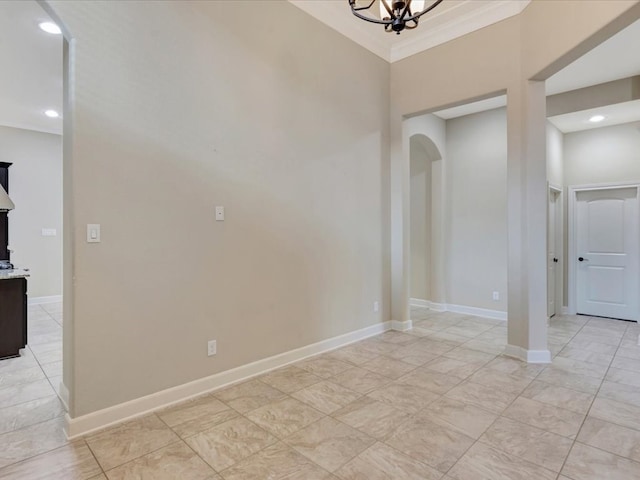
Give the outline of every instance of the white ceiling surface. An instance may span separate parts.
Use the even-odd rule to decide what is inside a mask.
[[[405,30],[400,35],[390,32],[385,32],[382,25],[366,22],[354,16],[351,12],[348,0],[288,0],[293,4],[327,25],[389,62],[394,62],[505,19],[518,14],[529,4],[531,0],[446,0],[420,19],[419,27],[414,30]],[[378,4],[371,7],[374,12],[378,11]],[[426,5],[431,1],[427,0]]]
[[[640,74],[640,55],[637,50],[640,43],[640,20],[632,24],[584,55],[551,77],[546,82],[546,93],[550,95],[620,79]]]
[[[43,112],[48,109],[53,109],[61,113],[63,100],[63,40],[61,35],[48,34],[39,29],[38,24],[43,21],[51,21],[43,9],[34,1],[0,1],[0,68],[2,72],[0,76],[0,125],[58,134],[62,134],[62,120],[58,118],[47,118]]]
[[[637,21],[598,46],[551,77],[546,82],[546,93],[552,95],[633,76],[640,75],[640,56],[635,46],[640,45],[640,21]],[[637,100],[605,107],[566,114],[549,118],[564,133],[631,122],[640,121],[640,104]],[[494,98],[435,112],[436,115],[444,119],[454,118],[506,105],[506,96],[500,96]],[[590,123],[587,119],[596,114],[601,114],[607,117],[602,123]]]
[[[561,132],[566,133],[621,124],[640,121],[640,100],[636,100],[597,108],[549,117],[549,121],[557,127]],[[588,120],[595,115],[601,115],[605,117],[603,121],[595,123]]]

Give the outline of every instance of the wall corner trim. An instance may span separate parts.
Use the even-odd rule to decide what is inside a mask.
[[[72,418],[66,413],[64,430],[68,438],[72,439],[146,414],[168,406],[186,401],[190,399],[239,382],[304,359],[316,355],[333,350],[392,329],[392,321],[386,321],[283,353],[263,359],[203,378],[167,389],[78,417]]]
[[[394,330],[398,331],[403,332],[410,330],[412,327],[412,320],[402,321],[391,320],[391,329]]]
[[[505,355],[511,357],[521,360],[527,363],[536,364],[551,364],[551,355],[549,350],[527,350],[521,347],[513,345],[506,345],[504,353]]]

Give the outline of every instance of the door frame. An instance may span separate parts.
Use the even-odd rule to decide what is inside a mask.
[[[568,186],[568,259],[576,258],[577,252],[577,244],[576,227],[577,217],[576,213],[577,209],[577,194],[582,191],[609,190],[624,188],[636,188],[638,193],[638,200],[640,203],[640,181],[636,182],[611,182],[594,184],[578,185]],[[577,267],[575,261],[568,261],[568,314],[577,315]]]
[[[548,197],[547,202],[548,206],[547,215],[547,223],[549,226],[549,208],[551,204],[552,195],[557,194],[557,199],[555,221],[555,233],[556,253],[558,260],[555,272],[555,315],[562,314],[564,307],[563,302],[564,266],[564,197],[563,187],[548,182]],[[548,258],[549,244],[547,246],[547,260]]]

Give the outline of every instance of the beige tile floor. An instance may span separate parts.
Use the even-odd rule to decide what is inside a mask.
[[[59,417],[52,414],[28,418],[36,401],[45,413],[56,398],[46,372],[59,373],[47,365],[55,362],[55,332],[48,320],[56,321],[55,312],[45,315],[38,311],[34,335],[44,342],[34,343],[21,366],[22,374],[0,365],[0,427],[0,479],[62,479],[66,480],[165,479],[198,480],[280,479],[519,480],[631,480],[640,478],[640,347],[636,346],[640,328],[632,323],[587,317],[557,317],[550,322],[550,347],[555,358],[550,366],[527,365],[500,355],[506,341],[505,323],[461,315],[413,309],[414,329],[408,333],[390,332],[357,343],[69,443],[59,436]]]

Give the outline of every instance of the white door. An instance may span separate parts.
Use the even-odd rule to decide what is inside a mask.
[[[639,271],[638,264],[639,237],[638,218],[638,189],[634,187],[578,191],[576,199],[576,250],[577,258],[573,259],[576,263],[577,313],[630,320],[638,320],[639,315],[638,308]]]
[[[547,281],[548,291],[548,317],[551,317],[557,313],[556,310],[557,301],[556,296],[557,287],[556,285],[559,261],[559,246],[557,241],[558,235],[557,229],[559,200],[560,196],[559,192],[550,189],[549,194],[548,227],[548,277]]]

